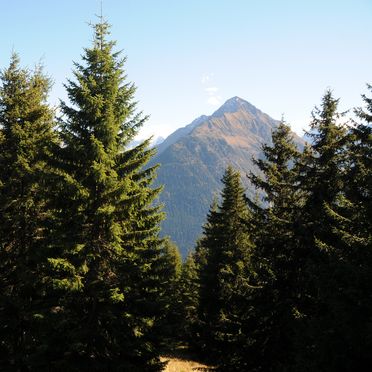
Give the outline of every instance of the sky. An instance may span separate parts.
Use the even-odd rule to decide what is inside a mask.
[[[308,127],[314,106],[319,105],[324,91],[330,87],[340,100],[339,109],[343,111],[362,105],[361,94],[367,93],[366,84],[372,82],[372,0],[132,0],[102,0],[103,15],[112,26],[110,35],[127,59],[125,66],[128,79],[137,86],[136,99],[140,110],[150,117],[138,136],[143,138],[151,135],[164,137],[178,128],[186,125],[202,114],[210,115],[229,98],[238,95],[277,120],[283,116],[298,134]],[[93,33],[89,23],[97,22],[101,7],[101,0],[0,0],[0,69],[8,67],[11,52],[16,51],[20,56],[22,65],[32,68],[40,61],[45,67],[45,71],[54,82],[50,97],[51,104],[58,105],[59,99],[67,100],[63,84],[72,77],[73,61],[80,62],[83,48],[91,46]]]

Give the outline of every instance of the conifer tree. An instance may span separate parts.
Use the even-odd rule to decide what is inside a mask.
[[[255,256],[256,266],[260,268],[259,273],[263,288],[258,292],[254,302],[260,315],[257,331],[257,343],[262,345],[257,348],[260,354],[259,361],[260,369],[278,371],[287,370],[293,351],[293,334],[296,327],[296,301],[299,295],[298,280],[298,274],[303,264],[300,250],[296,244],[295,233],[299,210],[302,199],[301,192],[298,188],[298,173],[297,164],[300,154],[294,143],[289,126],[283,120],[272,135],[272,146],[264,144],[262,148],[264,157],[255,161],[260,173],[260,177],[251,173],[250,178],[253,185],[263,192],[263,199],[264,203],[261,207],[252,201],[249,201],[256,218],[256,228],[255,239],[256,243]]]
[[[56,140],[53,131],[53,112],[46,102],[51,83],[39,66],[33,71],[20,67],[19,57],[13,53],[9,67],[1,73],[0,98],[0,367],[1,371],[14,370],[27,370],[32,366],[36,366],[41,350],[42,329],[44,328],[49,309],[45,296],[45,281],[48,252],[46,243],[47,223],[51,216],[46,195],[48,166],[47,160],[50,152],[50,145]]]
[[[200,268],[200,294],[199,317],[205,332],[201,336],[204,342],[205,352],[209,357],[213,358],[213,362],[218,363],[220,370],[245,370],[249,364],[249,358],[248,354],[250,341],[250,327],[251,315],[250,297],[255,288],[255,274],[251,264],[251,258],[253,246],[247,227],[247,221],[250,215],[245,202],[244,192],[241,183],[239,174],[230,167],[226,171],[222,181],[224,186],[222,192],[222,200],[220,205],[209,212],[199,250],[205,250],[205,266]]]
[[[330,227],[328,217],[324,207],[325,203],[332,205],[339,194],[343,189],[343,176],[342,172],[345,155],[344,149],[346,138],[346,130],[344,126],[337,124],[344,114],[337,112],[339,100],[334,98],[331,91],[327,90],[322,99],[321,108],[315,108],[312,114],[313,119],[310,125],[313,133],[307,133],[312,139],[311,151],[308,151],[304,160],[304,166],[302,170],[302,181],[301,186],[307,194],[306,200],[306,204],[304,208],[305,216],[309,222],[307,228],[313,230],[309,235],[309,243],[316,245],[316,241],[323,241],[325,244],[330,237]]]
[[[165,280],[164,285],[165,289],[164,300],[164,313],[158,325],[159,331],[164,337],[164,343],[163,347],[165,352],[170,352],[177,344],[180,340],[180,324],[182,320],[180,310],[179,285],[182,268],[182,259],[177,245],[168,238],[167,237],[164,241],[163,265],[164,269],[162,276]]]
[[[347,146],[349,165],[347,168],[346,179],[345,195],[355,206],[355,216],[357,216],[360,231],[364,236],[363,240],[368,246],[368,242],[371,237],[370,232],[372,231],[371,227],[372,215],[372,199],[371,197],[372,183],[372,98],[362,95],[366,108],[359,108],[355,109],[355,113],[361,122],[355,124],[351,131],[351,136]],[[368,89],[372,92],[372,85],[367,85]]]
[[[197,336],[195,334],[198,322],[199,287],[198,280],[198,274],[197,265],[195,257],[197,253],[193,252],[188,254],[183,264],[179,281],[178,292],[179,312],[180,324],[179,329],[180,339],[192,348],[196,346],[195,339]]]
[[[372,177],[372,137],[371,133],[372,113],[371,99],[363,96],[367,111],[361,108],[355,110],[358,117],[362,121],[350,129],[346,149],[346,156],[344,176],[344,189],[337,199],[337,203],[326,205],[328,215],[333,223],[333,230],[336,236],[331,244],[324,246],[328,259],[328,270],[330,274],[323,295],[328,315],[323,321],[319,348],[321,351],[318,364],[322,366],[323,370],[332,371],[338,371],[361,370],[372,361],[370,350],[372,345],[370,339],[371,325],[371,301],[372,235],[371,195]]]
[[[333,279],[332,254],[330,254],[332,247],[339,244],[339,239],[335,231],[335,223],[328,210],[335,207],[344,190],[344,175],[346,158],[345,147],[347,137],[346,128],[338,123],[342,115],[337,110],[339,100],[334,98],[331,91],[327,90],[323,97],[320,109],[315,108],[311,124],[313,141],[310,147],[303,157],[303,167],[301,173],[301,187],[306,196],[299,218],[300,231],[297,237],[306,262],[306,266],[299,284],[303,292],[301,296],[304,300],[300,311],[303,321],[303,328],[298,327],[298,366],[307,365],[310,370],[321,370],[324,360],[332,358],[330,353],[332,348],[337,349],[334,343],[338,341],[329,336],[333,333],[331,325],[333,315],[331,302],[327,295],[337,290],[337,284]]]
[[[146,168],[146,164],[154,153],[149,147],[149,140],[131,149],[127,147],[147,118],[136,112],[136,104],[133,100],[135,89],[134,85],[126,81],[124,70],[125,59],[119,59],[119,53],[113,51],[115,43],[107,40],[109,25],[101,20],[94,28],[93,46],[84,50],[83,64],[75,64],[74,79],[68,81],[66,87],[70,103],[61,103],[62,117],[60,123],[60,131],[63,145],[56,154],[60,184],[59,195],[56,201],[57,217],[55,257],[49,261],[55,268],[60,270],[60,275],[52,279],[53,285],[61,291],[61,319],[55,333],[59,349],[50,351],[53,357],[53,366],[70,370],[157,371],[162,367],[158,357],[159,336],[154,332],[157,321],[162,317],[164,290],[162,243],[158,236],[160,220],[164,217],[154,201],[160,190],[150,188],[155,175],[155,168]]]

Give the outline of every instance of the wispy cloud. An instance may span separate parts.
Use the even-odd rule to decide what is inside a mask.
[[[201,82],[203,85],[206,84],[212,80],[214,75],[213,73],[206,73],[202,75]]]
[[[204,90],[207,96],[207,103],[213,106],[217,106],[221,104],[222,102],[222,97],[218,94],[219,90],[218,86],[213,85],[214,75],[213,73],[207,73],[202,75],[201,82],[204,87]]]
[[[211,96],[207,99],[207,103],[213,106],[219,106],[222,102],[222,98],[219,96]]]

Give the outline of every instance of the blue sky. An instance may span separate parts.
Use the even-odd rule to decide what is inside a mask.
[[[126,68],[129,80],[136,83],[138,107],[151,117],[140,135],[166,135],[203,114],[210,114],[231,96],[241,96],[277,120],[284,114],[286,119],[299,134],[309,123],[311,109],[318,104],[326,88],[333,88],[335,96],[341,98],[340,109],[345,110],[361,104],[360,94],[366,93],[365,83],[372,83],[372,0],[135,0],[103,0],[103,14],[112,26],[112,38],[117,40],[117,46],[128,57]],[[0,0],[1,9],[0,38],[0,68],[7,67],[12,49],[19,53],[23,64],[31,67],[41,60],[47,73],[53,78],[54,84],[50,99],[53,104],[58,104],[58,98],[66,99],[63,83],[72,76],[72,61],[79,61],[84,48],[91,45],[92,31],[87,22],[96,20],[95,14],[100,13],[100,0]]]

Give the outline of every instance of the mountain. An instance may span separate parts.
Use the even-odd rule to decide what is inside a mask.
[[[155,146],[158,146],[162,144],[163,143],[165,139],[161,136],[160,136],[156,138],[155,138],[153,142],[154,147]]]
[[[158,147],[158,152],[151,162],[159,164],[157,183],[164,185],[164,190],[161,194],[160,200],[165,206],[167,218],[163,223],[162,230],[164,235],[168,235],[177,243],[183,255],[193,248],[197,239],[200,235],[207,213],[215,195],[220,191],[222,175],[229,164],[241,172],[243,182],[247,189],[247,194],[251,196],[254,192],[249,186],[249,182],[245,175],[254,169],[252,157],[256,158],[262,156],[261,147],[263,143],[271,143],[271,132],[280,123],[239,97],[233,97],[227,101],[216,111],[210,116],[202,116],[183,128],[178,129],[161,143]],[[296,143],[303,145],[303,140],[294,134]]]
[[[160,137],[153,138],[151,142],[151,147],[157,147],[163,143],[165,139],[163,137],[159,136]],[[130,142],[128,146],[129,149],[133,148],[137,146],[142,143],[145,139],[142,138],[140,139],[135,138],[135,139]]]
[[[192,130],[197,126],[207,119],[208,117],[204,115],[203,115],[196,119],[190,124],[184,127],[178,129],[167,137],[157,148],[157,155],[160,155],[163,151],[183,137],[191,133]]]

